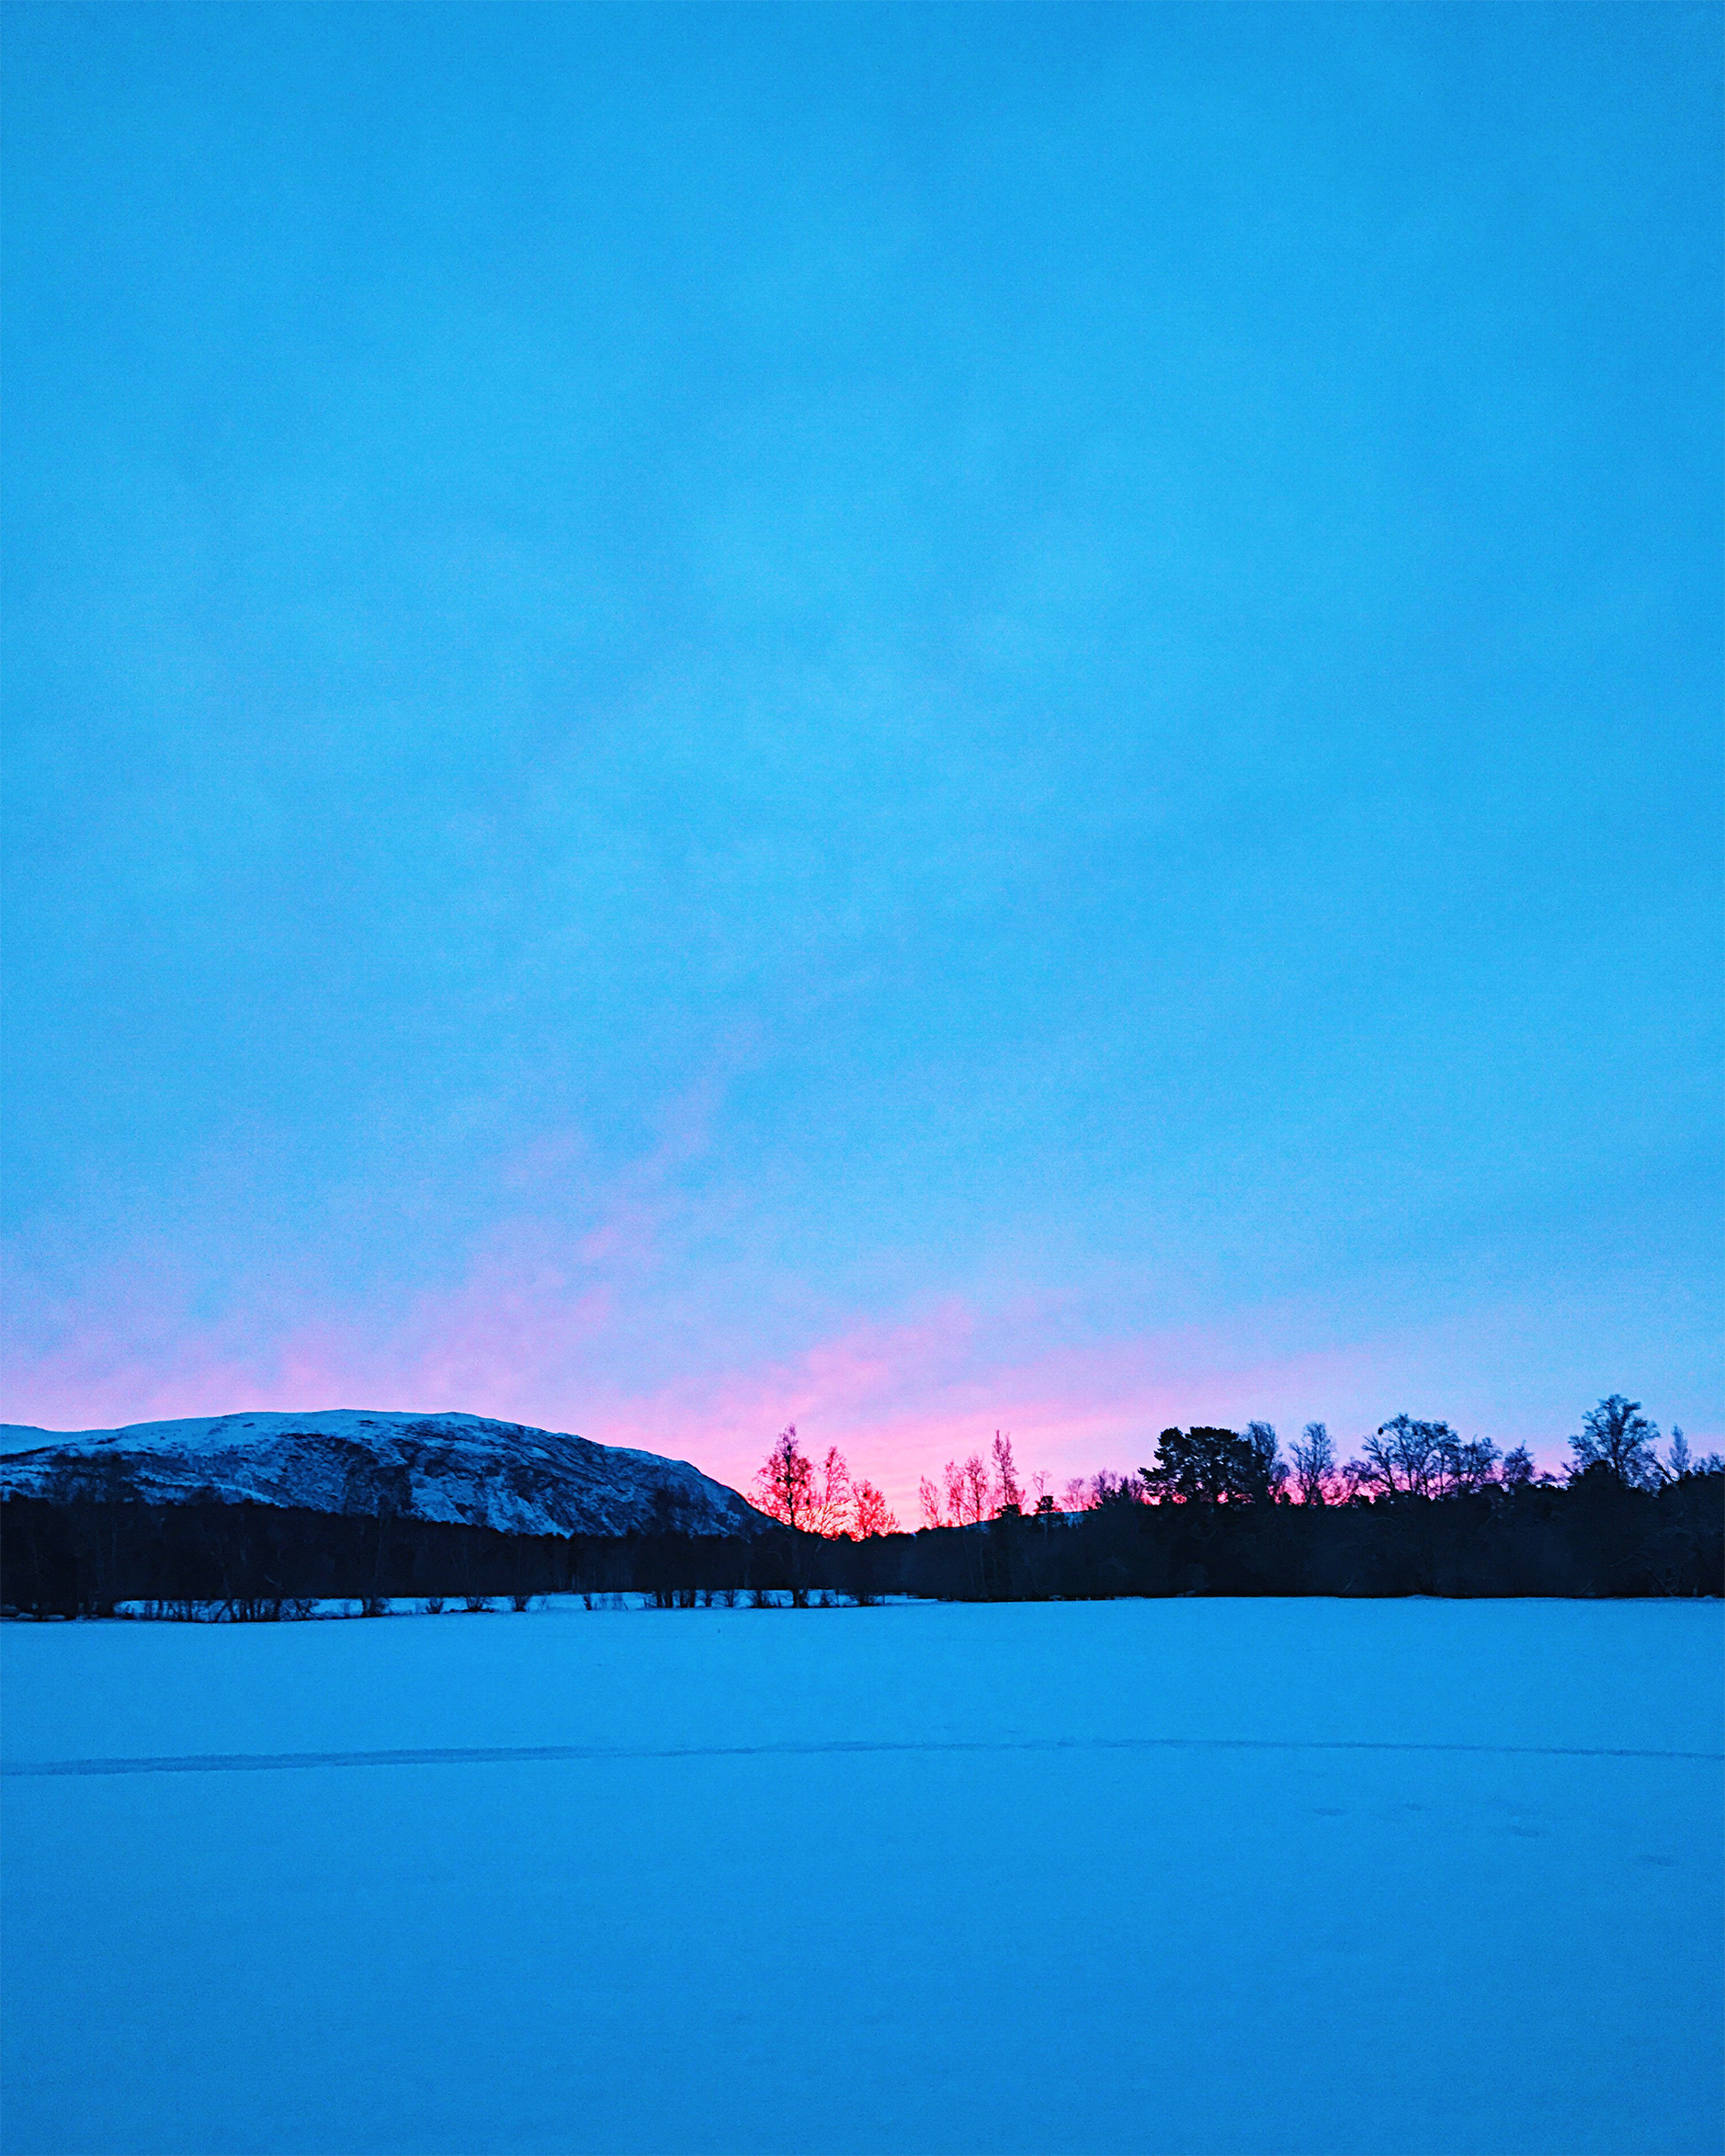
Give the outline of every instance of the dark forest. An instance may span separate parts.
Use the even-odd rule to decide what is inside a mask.
[[[108,1616],[126,1604],[157,1615],[256,1619],[307,1615],[315,1602],[347,1601],[362,1613],[410,1596],[448,1608],[524,1606],[536,1594],[644,1593],[664,1607],[697,1606],[718,1598],[803,1606],[815,1599],[866,1603],[894,1594],[970,1601],[1183,1595],[1696,1596],[1725,1592],[1725,1474],[1705,1471],[1651,1489],[1631,1487],[1599,1467],[1558,1485],[1431,1498],[1404,1494],[1330,1504],[1144,1501],[1127,1487],[1077,1515],[1048,1512],[855,1540],[777,1529],[751,1540],[663,1532],[622,1537],[523,1537],[399,1515],[335,1515],[251,1504],[12,1498],[0,1506],[0,1593],[8,1610],[30,1617]]]

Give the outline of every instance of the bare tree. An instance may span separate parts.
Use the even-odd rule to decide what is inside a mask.
[[[1514,1447],[1504,1456],[1499,1473],[1500,1485],[1506,1491],[1515,1492],[1531,1485],[1536,1480],[1535,1465],[1528,1448],[1524,1445]]]
[[[964,1516],[971,1523],[979,1523],[988,1516],[991,1498],[991,1482],[989,1470],[980,1454],[973,1454],[965,1462],[963,1472],[963,1496]]]
[[[919,1479],[919,1501],[925,1526],[932,1528],[940,1526],[943,1523],[940,1490],[925,1476]]]
[[[811,1531],[830,1538],[848,1534],[852,1509],[852,1492],[848,1467],[835,1447],[830,1447],[819,1472],[812,1479],[809,1511],[804,1525]]]
[[[1296,1488],[1300,1504],[1322,1505],[1327,1502],[1328,1485],[1336,1469],[1334,1448],[1324,1422],[1308,1422],[1299,1439],[1290,1446]]]
[[[1097,1472],[1091,1480],[1091,1509],[1100,1509],[1111,1506],[1146,1503],[1147,1492],[1140,1474],[1117,1474],[1106,1469]]]
[[[1575,1458],[1570,1472],[1572,1479],[1596,1468],[1629,1488],[1651,1488],[1662,1479],[1654,1447],[1659,1435],[1658,1426],[1640,1413],[1640,1403],[1614,1393],[1602,1400],[1583,1416],[1582,1432],[1567,1440]]]
[[[857,1484],[854,1507],[854,1532],[859,1541],[870,1536],[899,1533],[899,1523],[890,1509],[883,1493],[865,1478]],[[925,1482],[925,1489],[931,1487]]]
[[[761,1510],[793,1529],[805,1526],[814,1497],[815,1466],[801,1450],[794,1423],[780,1433],[756,1479],[757,1502]]]
[[[1434,1495],[1460,1496],[1478,1492],[1497,1481],[1499,1450],[1490,1440],[1477,1439],[1463,1442],[1452,1432],[1439,1441],[1437,1451],[1437,1474],[1433,1492]]]
[[[1459,1442],[1448,1424],[1420,1421],[1402,1413],[1382,1425],[1365,1442],[1363,1460],[1358,1463],[1363,1489],[1381,1496],[1435,1496],[1441,1486],[1445,1448]]]
[[[965,1470],[957,1462],[950,1460],[944,1466],[943,1474],[947,1524],[954,1526],[962,1524],[965,1515]]]
[[[996,1430],[992,1451],[994,1462],[993,1507],[996,1514],[1016,1514],[1021,1512],[1023,1492],[1017,1479],[1013,1458],[1010,1434]]]

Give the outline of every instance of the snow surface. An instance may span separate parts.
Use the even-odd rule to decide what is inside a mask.
[[[139,1424],[114,1429],[61,1432],[0,1424],[0,1491],[35,1495],[60,1472],[62,1462],[123,1458],[142,1493],[155,1502],[179,1502],[210,1490],[221,1500],[344,1512],[378,1510],[380,1470],[407,1493],[409,1509],[419,1517],[531,1534],[620,1533],[670,1526],[698,1533],[756,1533],[771,1524],[739,1495],[687,1462],[471,1414],[342,1410],[299,1413],[254,1413]]]
[[[5,1687],[6,2156],[475,2156],[505,2151],[1136,2151],[1333,2156],[1710,2156],[1721,2144],[1721,1609],[1715,1604],[1186,1600],[1080,1605],[591,1613],[572,1602],[528,1613],[246,1627],[17,1623],[0,1629]],[[96,1761],[165,1763],[151,1772],[27,1771]]]

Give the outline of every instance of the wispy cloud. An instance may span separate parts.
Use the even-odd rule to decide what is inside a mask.
[[[1013,1327],[953,1298],[926,1313],[894,1323],[861,1322],[790,1355],[635,1393],[604,1392],[590,1403],[589,1433],[605,1440],[692,1457],[723,1480],[745,1487],[776,1430],[793,1420],[814,1450],[834,1443],[887,1491],[906,1524],[914,1523],[917,1479],[948,1458],[986,1450],[995,1429],[1010,1430],[1022,1469],[1046,1469],[1057,1483],[1102,1466],[1129,1468],[1149,1459],[1158,1431],[1174,1422],[1240,1420],[1298,1401],[1320,1415],[1327,1401],[1375,1392],[1372,1353],[1305,1355],[1255,1362],[1231,1352],[1227,1343],[1186,1332],[1152,1337],[1027,1345],[1015,1338]]]
[[[1166,1424],[1267,1417],[1289,1433],[1311,1416],[1327,1419],[1344,1446],[1401,1407],[1467,1420],[1441,1382],[1455,1356],[1435,1333],[1336,1334],[1286,1311],[1244,1311],[1229,1329],[1186,1325],[1125,1333],[1087,1311],[1083,1293],[965,1290],[880,1309],[763,1318],[704,1290],[696,1244],[743,1201],[704,1171],[721,1084],[715,1080],[671,1102],[653,1142],[637,1158],[606,1168],[578,1127],[550,1132],[502,1158],[493,1175],[503,1216],[473,1239],[458,1276],[390,1297],[331,1289],[312,1259],[277,1257],[211,1290],[173,1247],[152,1241],[51,1287],[45,1274],[14,1270],[4,1406],[8,1418],[63,1428],[224,1411],[351,1406],[490,1413],[686,1458],[745,1489],[777,1430],[794,1421],[815,1450],[834,1444],[886,1491],[907,1525],[914,1521],[917,1478],[1011,1430],[1021,1468],[1053,1479],[1143,1464]],[[1501,1425],[1485,1434],[1555,1456],[1560,1432]]]
[[[1288,1428],[1323,1415],[1345,1442],[1421,1393],[1418,1343],[1379,1338],[1313,1353],[1189,1327],[1123,1337],[1087,1333],[1068,1299],[993,1306],[956,1294],[918,1309],[810,1327],[802,1343],[771,1354],[716,1350],[711,1334],[679,1336],[675,1321],[679,1279],[658,1277],[662,1245],[682,1230],[668,1154],[636,1166],[573,1229],[525,1214],[488,1233],[455,1285],[425,1290],[395,1315],[313,1307],[272,1332],[248,1308],[201,1320],[187,1282],[167,1264],[119,1270],[52,1314],[51,1338],[8,1358],[7,1414],[56,1428],[232,1410],[357,1405],[475,1412],[578,1431],[598,1440],[685,1458],[745,1490],[775,1432],[794,1421],[812,1449],[834,1444],[885,1489],[905,1524],[914,1522],[917,1478],[1011,1430],[1021,1468],[1068,1477],[1142,1464],[1167,1424],[1268,1417]]]

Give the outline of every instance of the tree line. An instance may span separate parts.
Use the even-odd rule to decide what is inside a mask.
[[[161,1616],[255,1619],[309,1616],[315,1602],[347,1601],[357,1613],[380,1614],[391,1599],[422,1598],[426,1607],[479,1609],[547,1594],[638,1593],[669,1609],[725,1596],[803,1606],[823,1597],[865,1604],[897,1595],[954,1600],[1103,1599],[1127,1595],[1549,1596],[1717,1595],[1725,1590],[1725,1473],[1708,1469],[1647,1489],[1602,1474],[1442,1499],[1403,1494],[1333,1505],[1144,1502],[1121,1486],[1084,1511],[1003,1514],[983,1522],[852,1538],[779,1527],[752,1538],[654,1533],[619,1537],[529,1537],[401,1516],[379,1543],[370,1519],[251,1504],[159,1504],[14,1497],[0,1504],[0,1574],[6,1608],[31,1617],[111,1617],[124,1605]]]
[[[161,1504],[115,1498],[100,1490],[47,1497],[12,1496],[0,1503],[0,1595],[8,1613],[37,1617],[113,1617],[124,1605],[151,1616],[247,1620],[303,1618],[320,1603],[347,1603],[360,1615],[380,1615],[393,1600],[415,1599],[435,1611],[525,1606],[541,1594],[646,1594],[667,1607],[692,1606],[699,1594],[765,1593],[800,1597],[823,1587],[868,1600],[867,1578],[818,1557],[859,1547],[779,1529],[757,1538],[693,1535],[673,1527],[620,1536],[529,1536],[404,1515],[337,1514],[219,1500]]]
[[[1102,1473],[1069,1486],[1066,1503],[1018,1478],[1006,1433],[936,1489],[940,1517],[903,1533],[867,1481],[853,1483],[835,1452],[811,1463],[791,1429],[780,1433],[756,1487],[764,1509],[783,1505],[774,1528],[753,1538],[687,1535],[669,1510],[655,1531],[628,1536],[531,1537],[421,1519],[380,1497],[367,1509],[333,1514],[215,1501],[159,1504],[139,1499],[119,1461],[66,1458],[51,1494],[0,1503],[0,1596],[9,1610],[34,1616],[111,1616],[122,1603],[166,1615],[262,1618],[306,1615],[315,1601],[349,1600],[365,1612],[410,1596],[434,1606],[482,1607],[546,1594],[643,1594],[665,1608],[721,1595],[804,1605],[823,1595],[862,1604],[898,1594],[962,1600],[1090,1599],[1124,1595],[1714,1595],[1725,1591],[1725,1460],[1692,1458],[1679,1431],[1665,1448],[1638,1403],[1612,1394],[1584,1418],[1561,1480],[1442,1424],[1394,1417],[1339,1467],[1321,1424],[1310,1424],[1286,1462],[1270,1425],[1163,1431],[1151,1464],[1131,1475]]]
[[[1362,1439],[1358,1455],[1342,1462],[1325,1423],[1309,1422],[1284,1458],[1277,1433],[1268,1422],[1251,1420],[1243,1432],[1202,1425],[1162,1431],[1152,1463],[1123,1475],[1107,1470],[1068,1481],[1059,1500],[1045,1471],[1020,1480],[1009,1434],[996,1430],[990,1451],[947,1462],[937,1478],[921,1477],[918,1497],[925,1528],[971,1526],[1010,1515],[1074,1515],[1116,1504],[1295,1504],[1322,1507],[1406,1498],[1441,1500],[1554,1485],[1560,1479],[1538,1469],[1525,1445],[1504,1451],[1487,1438],[1463,1439],[1447,1422],[1415,1419],[1403,1412]],[[782,1524],[825,1536],[863,1537],[897,1530],[879,1492],[865,1480],[854,1499],[848,1468],[834,1446],[818,1467],[802,1452],[795,1424],[781,1431],[755,1481],[755,1504]],[[1680,1427],[1661,1457],[1659,1426],[1622,1394],[1612,1394],[1586,1413],[1581,1431],[1568,1438],[1572,1458],[1565,1482],[1594,1472],[1625,1488],[1648,1491],[1725,1470],[1725,1456],[1694,1457]]]

